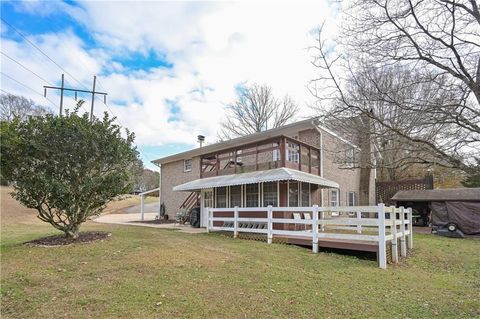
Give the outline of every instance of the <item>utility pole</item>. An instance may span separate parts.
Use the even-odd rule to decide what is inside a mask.
[[[77,100],[77,93],[79,92],[92,94],[90,120],[93,120],[94,101],[95,95],[96,94],[98,94],[103,95],[104,99],[104,103],[106,103],[106,97],[108,93],[95,91],[96,83],[96,76],[94,76],[93,83],[93,87],[92,91],[72,88],[65,88],[64,85],[64,74],[62,74],[61,87],[49,86],[44,86],[44,95],[46,98],[47,90],[48,89],[52,89],[59,90],[61,91],[59,116],[62,116],[63,112],[63,99],[64,91],[71,91],[75,92],[75,100]]]
[[[93,84],[92,95],[91,106],[90,119],[92,122],[93,118],[94,101],[95,95],[95,90],[96,80],[96,76],[94,75]]]

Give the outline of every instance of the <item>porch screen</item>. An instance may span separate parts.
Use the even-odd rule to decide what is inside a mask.
[[[241,186],[239,185],[235,186],[231,186],[230,189],[230,207],[236,207],[234,206],[242,207],[241,196]]]
[[[310,187],[308,183],[301,183],[301,205],[302,207],[306,207],[310,206]]]
[[[246,207],[259,207],[259,193],[258,184],[246,184],[245,187]]]
[[[226,187],[220,187],[216,189],[216,207],[219,208],[226,208],[227,206],[227,191]]]
[[[299,201],[299,183],[297,182],[290,181],[289,184],[289,191],[288,195],[289,203],[289,207],[298,207]]]
[[[276,207],[277,205],[278,199],[277,182],[267,182],[263,184],[263,206],[266,207],[270,205]]]

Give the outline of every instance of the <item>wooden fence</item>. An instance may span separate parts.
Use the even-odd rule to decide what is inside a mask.
[[[242,208],[237,207],[231,208],[209,208],[207,231],[222,231],[233,232],[235,239],[240,233],[258,233],[267,235],[267,243],[272,243],[273,236],[299,238],[306,238],[311,241],[313,254],[318,252],[319,243],[322,239],[357,242],[373,242],[378,245],[378,252],[377,256],[380,268],[386,268],[387,262],[387,243],[391,241],[392,257],[392,262],[398,262],[400,256],[407,257],[407,250],[413,248],[412,211],[403,207],[397,208],[393,206],[387,207],[383,203],[375,206],[323,207],[315,205],[311,207],[264,207]],[[311,219],[285,218],[289,213],[306,214]],[[249,217],[253,215],[264,215],[264,217]],[[291,229],[290,225],[294,225],[295,230]],[[240,215],[251,215],[245,217]],[[298,229],[299,225],[303,229]]]

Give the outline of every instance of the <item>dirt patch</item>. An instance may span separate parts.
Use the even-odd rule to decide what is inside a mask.
[[[51,247],[58,246],[62,246],[74,244],[80,244],[87,243],[95,241],[104,240],[111,236],[111,233],[107,232],[80,232],[79,237],[76,239],[68,238],[63,235],[58,235],[50,236],[30,241],[25,243],[26,245],[33,246],[46,246]]]
[[[150,220],[138,221],[134,221],[138,223],[153,224],[174,224],[175,222],[175,220],[172,220],[156,219],[154,220]]]

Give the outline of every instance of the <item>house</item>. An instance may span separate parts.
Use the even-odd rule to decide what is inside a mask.
[[[165,203],[166,213],[172,219],[180,209],[189,209],[195,206],[201,206],[201,227],[207,226],[207,208],[250,207],[265,207],[269,205],[280,207],[323,206],[338,206],[371,205],[375,204],[374,184],[375,170],[369,171],[367,184],[368,188],[361,199],[360,192],[361,168],[358,168],[358,159],[361,151],[358,146],[323,125],[316,119],[308,119],[277,128],[194,149],[152,161],[160,167],[160,202]]]

